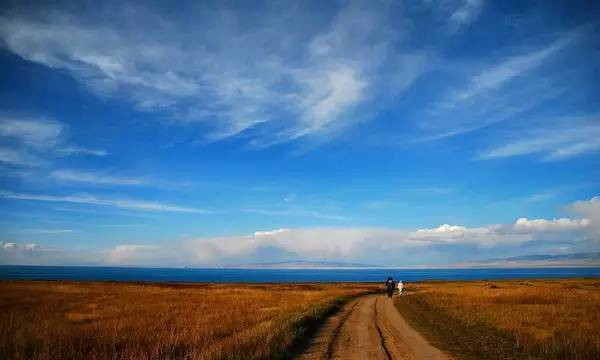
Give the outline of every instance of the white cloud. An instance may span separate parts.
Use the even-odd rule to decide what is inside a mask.
[[[63,125],[53,120],[40,119],[0,118],[0,136],[18,139],[18,141],[30,147],[37,148],[47,148],[56,145],[59,141],[63,131]]]
[[[17,165],[21,166],[30,167],[38,166],[45,163],[45,161],[37,156],[31,154],[24,150],[17,150],[9,148],[0,147],[0,162],[13,165]]]
[[[5,15],[0,22],[0,37],[8,49],[25,59],[53,68],[66,70],[97,94],[126,98],[143,110],[158,112],[171,120],[210,128],[206,140],[215,141],[245,132],[252,146],[260,147],[310,136],[330,137],[353,123],[373,116],[379,105],[365,106],[376,99],[378,105],[407,89],[428,64],[424,53],[410,50],[403,40],[402,8],[393,4],[352,2],[332,15],[316,16],[302,4],[281,4],[257,5],[251,14],[237,12],[225,7],[190,6],[185,17],[174,18],[150,6],[132,6],[126,11],[108,5],[94,7],[94,13],[50,6],[34,13],[17,9]],[[96,16],[100,12],[111,16]]]
[[[298,208],[294,208],[276,209],[269,209],[247,208],[242,210],[243,212],[263,215],[274,216],[294,216],[309,217],[321,219],[342,221],[343,220],[347,220],[349,219],[345,216],[335,214],[323,213],[324,212],[308,209]]]
[[[77,182],[95,184],[118,185],[135,186],[146,185],[147,181],[143,179],[105,175],[101,173],[70,170],[58,170],[50,172],[50,177],[57,180],[73,182]]]
[[[448,22],[451,30],[455,31],[473,22],[479,15],[482,9],[483,5],[483,0],[463,0],[459,6],[452,13],[448,19]]]
[[[27,251],[34,251],[39,249],[39,245],[38,245],[34,243],[29,243],[24,245],[24,249]]]
[[[455,191],[455,189],[450,187],[418,187],[410,189],[411,192],[417,192],[422,193],[435,194],[439,195],[451,193]]]
[[[129,186],[138,186],[151,187],[165,189],[175,189],[192,188],[200,183],[181,181],[173,181],[154,178],[149,176],[137,177],[130,177],[111,175],[107,172],[87,171],[68,169],[50,171],[47,176],[51,179],[62,182],[79,183],[85,184],[100,185]],[[28,174],[24,176],[30,177],[35,176],[40,177],[40,174]]]
[[[69,147],[60,148],[56,150],[58,154],[67,156],[74,155],[88,155],[102,157],[108,155],[107,151],[103,149],[93,149],[75,146],[67,146]]]
[[[436,228],[430,229],[419,229],[415,232],[418,234],[429,234],[448,233],[463,232],[468,229],[466,227],[453,225],[444,224]]]
[[[61,137],[63,130],[63,126],[59,123],[55,121],[43,119],[23,119],[11,117],[0,117],[0,138],[4,147],[0,147],[0,162],[8,164],[29,167],[39,166],[47,163],[43,158],[36,153],[39,151],[46,151],[46,149],[51,148],[61,141]]]
[[[65,156],[83,154],[81,155],[106,156],[106,151],[99,149],[89,149],[81,147],[69,145],[65,146],[65,126],[58,121],[38,118],[0,117],[0,139],[3,145],[0,149],[0,161],[7,164],[31,167],[41,166],[47,164],[50,156],[55,155]]]
[[[68,229],[25,229],[21,232],[40,234],[64,234],[77,232],[76,230]]]
[[[149,245],[129,244],[131,245],[119,245],[109,252],[105,261],[109,263],[120,264],[136,264],[141,261],[156,260],[156,256],[162,251],[158,246]]]
[[[374,200],[366,203],[363,205],[367,208],[374,209],[381,209],[389,207],[393,205],[393,203],[387,200]]]
[[[565,32],[544,46],[521,50],[521,54],[504,57],[500,60],[490,60],[479,66],[472,64],[454,64],[458,68],[466,68],[466,84],[455,86],[452,90],[448,91],[424,111],[418,122],[419,127],[424,131],[424,135],[411,141],[432,141],[467,133],[505,121],[514,119],[519,115],[536,108],[545,102],[564,96],[570,87],[570,78],[575,71],[584,72],[584,67],[569,71],[542,73],[545,65],[549,66],[559,60],[567,57],[572,53],[567,51],[581,45],[579,41],[587,31],[580,27],[569,32]]]
[[[291,195],[284,197],[283,200],[284,202],[289,203],[294,202],[296,200],[296,196],[295,194],[291,194]]]
[[[511,80],[540,66],[552,56],[569,45],[574,41],[575,37],[574,33],[569,33],[559,38],[545,47],[537,50],[505,59],[500,63],[484,70],[471,79],[466,89],[460,90],[454,93],[450,102],[445,104],[447,106],[455,106],[462,102],[467,101],[476,97],[481,94],[498,89]]]
[[[600,118],[596,116],[586,118],[578,118],[558,120],[547,120],[550,124],[542,128],[516,132],[517,138],[510,140],[505,144],[487,151],[479,155],[479,159],[491,159],[536,154],[542,155],[542,159],[548,161],[557,161],[583,155],[588,153],[600,151]]]
[[[551,220],[519,218],[514,224],[499,224],[480,227],[471,227],[445,224],[438,227],[409,230],[377,228],[337,228],[277,229],[270,231],[256,231],[253,235],[192,239],[188,239],[175,245],[171,244],[167,249],[161,247],[148,249],[143,248],[138,252],[135,247],[126,247],[137,262],[154,261],[158,256],[163,261],[181,264],[203,264],[213,265],[231,262],[244,262],[257,258],[261,261],[275,260],[270,258],[274,248],[278,254],[294,259],[324,260],[362,262],[389,265],[418,264],[418,258],[443,253],[442,259],[469,258],[481,253],[489,254],[488,257],[496,257],[499,251],[521,255],[523,247],[534,246],[545,249],[561,246],[574,246],[585,239],[593,225],[593,221],[587,218],[564,218]],[[594,199],[590,202],[576,203],[579,210],[600,201]],[[120,262],[128,263],[128,257],[120,256]],[[419,254],[411,257],[407,254]],[[165,251],[170,254],[165,257]]]
[[[11,249],[5,249],[0,245],[0,264],[31,265],[102,265],[98,258],[105,255],[94,252],[79,251],[71,249],[65,250],[59,250],[51,247],[41,246],[33,241],[28,243],[18,243],[20,244],[11,243]]]
[[[256,231],[254,234],[254,236],[267,236],[284,233],[290,232],[290,229],[275,229],[277,230],[267,231]]]
[[[543,192],[541,193],[536,193],[528,196],[524,198],[525,202],[534,203],[542,202],[551,199],[555,197],[555,193],[551,192]]]
[[[298,78],[309,90],[310,95],[305,97],[302,106],[306,109],[302,117],[303,121],[301,128],[292,136],[297,137],[314,132],[318,132],[325,128],[332,122],[344,111],[362,100],[363,95],[363,91],[366,85],[365,81],[360,79],[355,69],[347,66],[342,66],[323,73],[313,73],[311,69],[306,75],[302,75]]]
[[[593,237],[596,241],[600,241],[600,197],[595,196],[589,200],[585,200],[577,201],[568,206],[567,209],[581,216],[590,220],[589,226]]]
[[[522,237],[504,233],[499,231],[498,225],[493,225],[486,227],[475,227],[471,228],[457,225],[444,224],[436,228],[426,229],[419,229],[410,235],[412,239],[416,239],[421,241],[425,241],[430,244],[468,244],[480,247],[491,247],[507,243],[519,243],[531,240],[529,237]]]
[[[138,200],[122,199],[103,199],[88,195],[74,195],[62,196],[16,193],[5,191],[0,191],[0,198],[23,200],[51,202],[59,202],[96,205],[111,206],[132,210],[153,211],[189,213],[206,214],[213,212],[207,210],[180,206],[155,202],[151,202]]]
[[[550,220],[542,219],[528,219],[523,217],[518,219],[514,225],[515,230],[520,231],[525,231],[529,232],[536,231],[568,231],[585,229],[590,226],[590,220],[586,218],[578,219],[562,218]]]
[[[95,263],[128,265],[205,266],[233,263],[276,261],[295,259],[340,261],[401,266],[435,263],[440,264],[452,262],[494,258],[527,254],[544,254],[556,252],[561,248],[568,248],[572,251],[597,249],[600,238],[600,197],[584,201],[579,201],[569,205],[568,209],[580,217],[553,219],[533,219],[521,218],[512,223],[474,227],[446,224],[431,228],[412,229],[358,228],[286,228],[257,231],[250,235],[204,238],[186,238],[164,244],[144,244],[140,242],[120,245],[108,251],[96,254]],[[16,244],[2,243],[3,248],[18,248]]]

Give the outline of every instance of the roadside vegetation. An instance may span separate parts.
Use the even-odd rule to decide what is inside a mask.
[[[322,319],[352,297],[378,290],[376,285],[360,284],[133,284],[90,282],[0,282],[0,359],[170,359],[175,358],[198,359],[273,359],[287,357],[293,349]]]
[[[410,283],[405,288],[405,295],[396,299],[396,306],[402,315],[435,346],[461,359],[600,359],[600,279],[571,279],[567,280],[534,280]]]

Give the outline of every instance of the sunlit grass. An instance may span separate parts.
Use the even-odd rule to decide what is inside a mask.
[[[574,279],[570,280],[540,280],[453,282],[431,282],[408,284],[405,297],[398,299],[398,308],[410,321],[440,344],[465,357],[508,358],[538,356],[542,358],[575,359],[600,359],[600,279]]]
[[[284,355],[299,337],[309,322],[321,317],[342,299],[372,290],[375,286],[356,284],[321,285],[299,284],[286,285],[200,284],[178,285],[46,282],[0,282],[0,358],[39,359],[59,359],[70,358],[93,359],[147,359],[170,358],[211,359],[259,359]]]

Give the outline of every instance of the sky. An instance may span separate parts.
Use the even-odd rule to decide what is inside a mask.
[[[562,254],[600,251],[600,4],[596,1],[545,1],[425,0],[419,1],[253,1],[151,2],[111,1],[3,2],[0,6],[0,264],[170,266],[211,266],[299,260],[331,261],[405,267],[447,264],[533,254]]]

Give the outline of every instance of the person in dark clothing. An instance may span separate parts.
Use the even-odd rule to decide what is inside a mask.
[[[386,282],[386,286],[387,294],[389,298],[392,298],[393,294],[396,284],[392,277],[388,277],[387,281]]]

